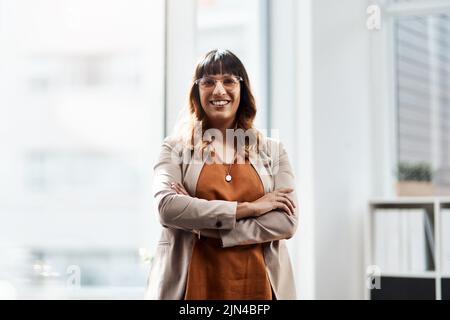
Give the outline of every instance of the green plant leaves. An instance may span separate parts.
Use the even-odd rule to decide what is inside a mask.
[[[403,162],[398,163],[397,177],[398,181],[432,181],[432,171],[430,163],[422,162],[411,163]]]

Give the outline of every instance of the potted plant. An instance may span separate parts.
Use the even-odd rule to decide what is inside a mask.
[[[432,182],[432,172],[430,164],[425,162],[410,163],[404,162],[400,162],[398,166],[397,175],[397,196],[431,196],[434,192]]]

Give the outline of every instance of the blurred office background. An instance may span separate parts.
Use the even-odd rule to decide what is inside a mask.
[[[296,236],[288,241],[300,299],[361,299],[365,297],[366,273],[365,218],[370,198],[397,198],[398,164],[429,166],[434,174],[430,183],[438,195],[447,196],[450,185],[450,0],[244,0],[37,0],[0,0],[0,299],[73,298],[142,299],[147,275],[161,230],[152,203],[152,168],[163,137],[171,132],[179,110],[184,104],[195,63],[200,55],[213,48],[227,48],[237,54],[247,68],[255,93],[258,107],[257,126],[285,143],[295,170],[300,204],[300,225]],[[371,4],[380,7],[380,28],[373,28],[367,23],[375,14],[366,10]]]

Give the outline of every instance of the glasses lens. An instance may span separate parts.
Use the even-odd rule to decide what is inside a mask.
[[[215,79],[208,77],[204,77],[199,80],[199,85],[203,88],[211,88],[215,87],[217,81],[220,81],[224,87],[228,89],[232,89],[236,88],[239,84],[239,79],[233,76],[227,76],[220,79]]]
[[[222,82],[225,87],[232,88],[236,87],[238,84],[238,80],[236,78],[232,77],[224,77],[222,81]]]
[[[210,88],[214,86],[215,86],[215,80],[211,78],[206,77],[202,77],[204,78],[201,78],[199,83],[201,87]]]

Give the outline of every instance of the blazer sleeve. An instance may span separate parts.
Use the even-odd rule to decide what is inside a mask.
[[[298,201],[295,189],[295,179],[291,165],[286,151],[281,143],[278,143],[279,157],[275,157],[273,170],[274,180],[274,190],[281,188],[293,188],[294,192],[290,193],[289,196],[294,202],[296,207],[292,216],[280,210],[274,210],[256,218],[252,218],[242,219],[236,222],[235,228],[231,230],[219,230],[220,235],[223,247],[231,247],[239,245],[261,243],[290,238],[295,234],[297,228],[298,216]]]
[[[206,200],[178,194],[170,188],[170,183],[175,182],[182,183],[182,169],[180,159],[180,155],[175,149],[176,142],[169,137],[164,140],[158,160],[154,167],[153,194],[160,221],[163,226],[171,227],[191,231],[202,229],[234,229],[236,222],[236,216],[237,202],[230,201],[214,200],[210,201]]]

